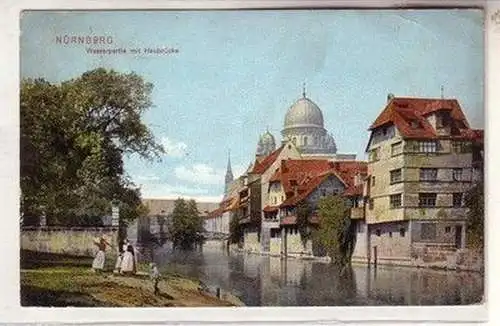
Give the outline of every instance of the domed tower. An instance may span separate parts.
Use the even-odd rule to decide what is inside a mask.
[[[291,141],[295,144],[302,154],[334,154],[338,151],[333,137],[329,135],[324,127],[324,121],[322,111],[313,101],[306,97],[305,88],[304,89],[302,98],[298,99],[288,110],[285,117],[284,126],[282,132],[283,142]]]
[[[274,136],[267,130],[264,134],[260,136],[259,141],[257,146],[256,155],[257,158],[261,158],[266,156],[273,152],[276,148],[276,144]]]

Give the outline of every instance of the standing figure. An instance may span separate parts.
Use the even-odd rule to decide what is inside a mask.
[[[158,286],[160,278],[160,274],[157,267],[155,263],[150,263],[150,277],[153,282],[154,288],[154,293],[155,295],[159,295],[159,288]]]
[[[136,266],[135,260],[134,249],[132,245],[127,240],[125,244],[123,246],[124,252],[121,264],[121,268],[120,273],[123,274],[135,274],[136,270]]]
[[[105,258],[105,254],[106,246],[110,245],[102,235],[99,239],[94,239],[94,244],[98,247],[98,251],[93,261],[92,267],[95,272],[101,272],[104,270]]]
[[[114,273],[120,273],[121,267],[122,262],[124,253],[123,245],[121,242],[120,245],[118,247],[118,253],[117,260],[115,266]]]

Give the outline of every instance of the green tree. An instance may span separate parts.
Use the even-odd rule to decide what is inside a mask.
[[[465,206],[468,208],[467,215],[467,236],[469,245],[474,248],[480,249],[484,249],[484,182],[482,179],[474,185],[465,195],[464,202]]]
[[[144,214],[145,210],[141,203],[139,191],[124,172],[123,154],[135,154],[147,159],[158,158],[163,151],[161,145],[157,144],[151,132],[141,120],[141,116],[151,105],[150,97],[152,86],[134,73],[122,74],[100,68],[85,73],[80,77],[54,85],[43,79],[25,79],[21,81],[20,107],[21,209],[24,216],[39,216],[43,211],[47,216],[48,222],[52,224],[94,224],[104,215],[110,213],[110,203],[113,198],[120,201],[122,217],[127,221]]]
[[[175,248],[192,249],[195,244],[201,241],[200,235],[203,230],[203,220],[198,211],[196,203],[194,200],[186,201],[179,197],[174,204],[174,209],[171,215],[170,224],[168,230],[174,246]]]
[[[346,202],[345,198],[335,195],[326,197],[320,199],[319,204],[319,224],[318,228],[314,233],[314,237],[326,250],[331,259],[332,264],[343,267],[350,264],[353,246],[352,241],[353,237],[351,235],[352,229],[349,211],[349,207]]]
[[[240,223],[240,218],[238,213],[236,212],[231,212],[230,222],[229,226],[229,230],[230,234],[229,239],[230,243],[235,243],[240,244],[244,236],[244,231],[243,227]]]
[[[296,221],[299,233],[301,237],[302,242],[304,246],[311,237],[312,233],[310,228],[310,224],[309,220],[311,216],[312,212],[312,207],[305,201],[301,201],[297,206],[297,221]]]

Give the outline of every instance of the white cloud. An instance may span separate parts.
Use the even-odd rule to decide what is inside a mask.
[[[199,163],[191,166],[179,166],[175,168],[175,175],[178,179],[196,184],[211,185],[223,185],[226,173],[226,169],[217,169],[213,168],[205,164]],[[247,166],[241,165],[235,165],[232,169],[234,177],[237,178],[247,169]]]
[[[182,157],[186,155],[187,153],[187,144],[183,142],[173,140],[167,137],[161,137],[160,139],[160,143],[164,148],[167,156],[176,157]]]
[[[160,180],[160,179],[158,176],[154,175],[140,175],[135,177],[134,176],[134,180],[138,181],[139,183],[144,182],[156,182]]]
[[[193,199],[199,202],[220,202],[222,198],[222,195],[216,196],[211,196],[208,190],[197,186],[190,187],[182,185],[173,185],[165,183],[161,184],[142,184],[141,189],[142,197],[150,199],[178,199],[176,198]]]
[[[148,196],[144,195],[143,198],[146,199],[157,199],[174,200],[180,198],[182,198],[186,200],[190,200],[192,199],[196,201],[196,202],[211,203],[218,203],[222,201],[223,196],[201,196],[179,195],[171,195],[163,196],[159,195],[155,196],[156,195]]]
[[[223,184],[224,180],[225,171],[221,169],[215,169],[205,164],[195,164],[189,167],[183,166],[179,166],[175,168],[175,174],[178,179],[195,183],[207,185],[218,185]]]

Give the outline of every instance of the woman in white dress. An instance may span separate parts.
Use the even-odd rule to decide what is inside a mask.
[[[127,241],[124,245],[123,247],[124,251],[123,257],[121,262],[121,266],[120,273],[123,274],[134,274],[136,271],[136,265],[135,260],[134,249],[132,245]]]
[[[106,246],[110,244],[108,243],[104,237],[100,237],[99,239],[94,239],[94,244],[98,247],[98,251],[93,261],[92,267],[95,272],[101,272],[104,270],[105,258],[105,254]]]
[[[123,256],[124,254],[123,245],[122,245],[118,247],[118,253],[117,260],[115,266],[114,273],[120,273]]]

